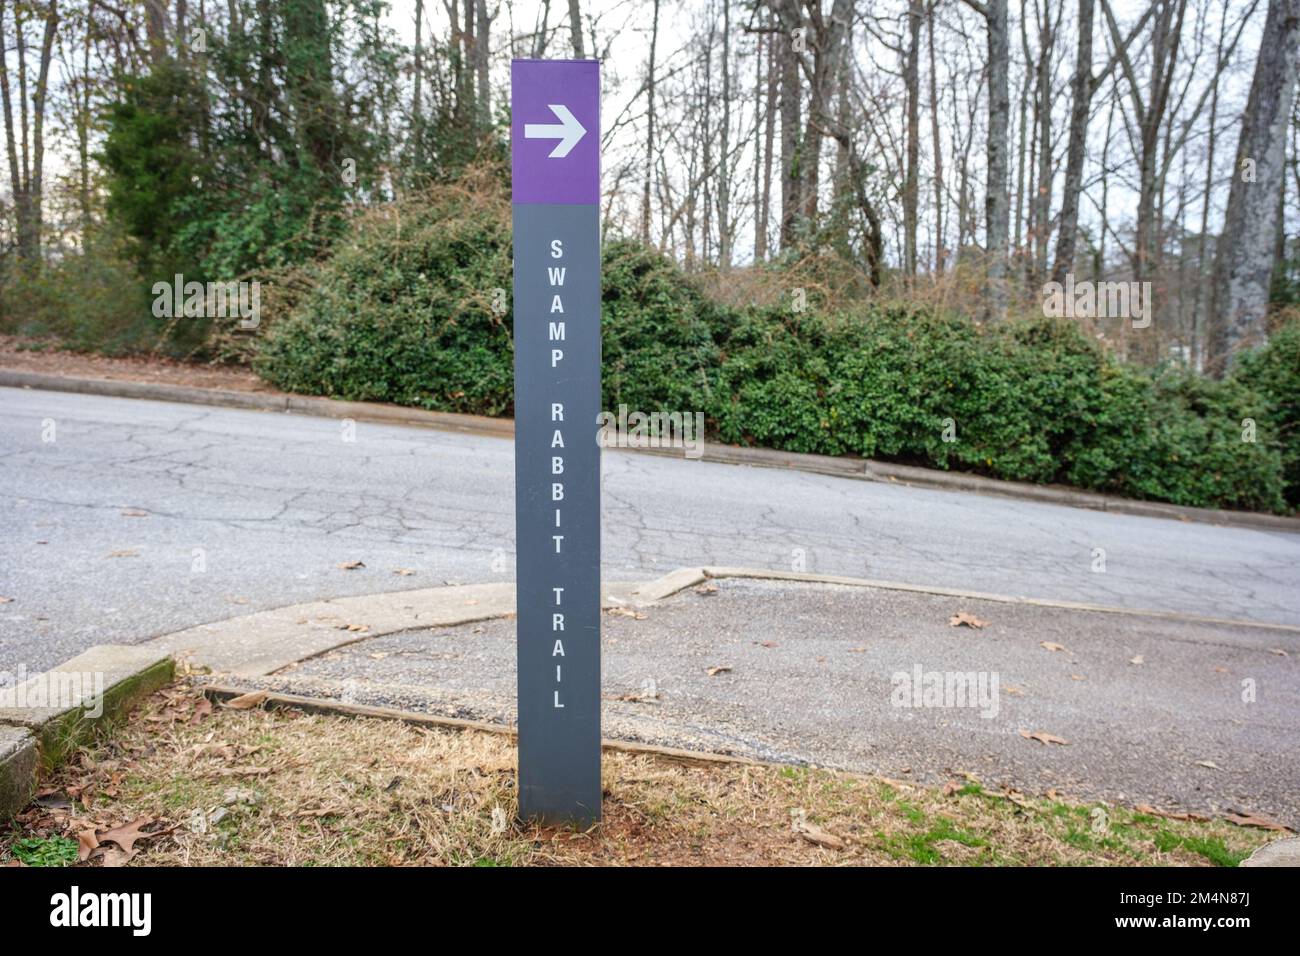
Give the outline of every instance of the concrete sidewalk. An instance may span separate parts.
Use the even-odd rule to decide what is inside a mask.
[[[611,609],[604,623],[605,735],[666,746],[836,767],[933,784],[970,772],[989,785],[1212,814],[1254,812],[1297,826],[1300,822],[1300,636],[1292,629],[1212,623],[878,588],[725,578],[706,582],[644,607]],[[366,638],[242,684],[356,703],[502,723],[514,721],[515,622],[508,618]],[[927,683],[960,673],[974,676],[967,706],[926,696]],[[962,612],[988,623],[980,629],[949,625]]]

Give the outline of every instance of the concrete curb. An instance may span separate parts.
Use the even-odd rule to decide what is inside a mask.
[[[878,461],[705,443],[701,460],[714,463],[785,469],[830,476],[996,496],[1113,513],[1300,534],[1300,518],[1266,514],[1201,508],[1123,498],[1053,485],[1039,485]],[[0,386],[228,407],[426,427],[494,437],[512,437],[514,429],[512,420],[426,410],[377,403],[353,402],[272,392],[247,392],[111,379],[76,378],[0,368]],[[680,449],[632,448],[632,452],[680,457]]]
[[[1044,608],[1135,616],[1190,623],[1253,628],[1300,634],[1300,626],[1238,619],[1229,619],[1149,609],[1120,607],[1076,602],[1032,598],[879,580],[800,572],[789,572],[757,568],[719,566],[677,569],[630,592],[633,604],[643,607],[710,579],[749,579],[881,589],[955,597],[964,599],[1026,605]]]
[[[165,655],[193,669],[238,678],[266,677],[296,663],[363,640],[423,628],[450,627],[516,614],[514,581],[379,593],[306,603],[244,615],[155,637],[137,648],[156,659]],[[748,567],[680,567],[650,582],[605,583],[601,608],[646,607],[710,579],[752,579],[901,591],[1040,607],[1152,618],[1191,623],[1243,627],[1300,635],[1300,626],[1217,618],[1163,611],[1046,600],[878,580],[754,568]]]
[[[458,585],[357,596],[300,604],[241,616],[157,637],[140,645],[156,655],[169,655],[193,668],[240,677],[263,677],[292,664],[361,640],[418,628],[453,626],[515,614],[515,585],[513,581],[472,585]],[[610,583],[603,589],[602,608],[633,604],[631,596],[642,585]]]
[[[1260,846],[1246,859],[1239,864],[1240,867],[1300,867],[1300,837],[1286,837]]]
[[[50,671],[37,674],[18,685],[0,691],[0,821],[7,820],[23,808],[34,792],[41,774],[58,766],[79,746],[128,710],[137,700],[169,682],[175,673],[172,658],[143,646],[101,645],[91,648]]]

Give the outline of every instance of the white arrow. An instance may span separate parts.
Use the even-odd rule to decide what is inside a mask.
[[[558,124],[526,124],[524,132],[525,138],[552,138],[560,140],[549,155],[549,158],[564,158],[581,139],[587,131],[566,106],[559,104],[549,104],[550,110],[562,121]]]

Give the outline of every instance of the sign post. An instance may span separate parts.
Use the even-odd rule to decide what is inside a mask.
[[[600,195],[599,64],[595,61],[512,61],[512,134],[514,281],[516,541],[518,704],[518,796],[521,816],[552,823],[591,824],[601,819],[600,647],[600,451],[596,440],[600,398]]]

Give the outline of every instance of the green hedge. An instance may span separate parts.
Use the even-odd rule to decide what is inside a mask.
[[[1182,504],[1284,512],[1300,501],[1300,333],[1289,327],[1222,383],[1174,369],[1150,370],[1120,363],[1066,320],[1037,319],[983,327],[955,315],[866,307],[852,315],[725,308],[707,299],[671,260],[634,242],[610,240],[604,247],[603,361],[605,406],[705,412],[711,435],[724,442],[820,453],[886,458],[1025,481],[1052,482]],[[510,286],[509,211],[505,203],[448,188],[364,217],[319,269],[313,287],[288,316],[274,317],[255,366],[272,383],[287,390],[490,415],[510,414],[513,353],[508,314],[493,310]],[[1255,420],[1255,441],[1243,440],[1245,419]]]

